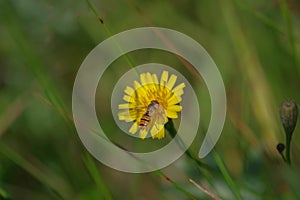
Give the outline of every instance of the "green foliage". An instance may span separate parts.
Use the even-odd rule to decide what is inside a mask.
[[[288,158],[292,160],[292,167],[285,164],[276,150],[276,146],[280,141],[284,141],[285,131],[281,124],[279,110],[281,102],[291,98],[300,103],[299,24],[300,5],[298,1],[247,1],[237,0],[223,1],[219,0],[205,1],[139,1],[135,0],[113,1],[43,1],[0,0],[0,172],[0,199],[27,199],[31,200],[66,199],[209,199],[206,193],[189,182],[189,178],[194,180],[211,193],[223,199],[300,199],[299,189],[300,141],[299,126],[293,127],[293,137],[289,146]],[[103,102],[109,102],[112,86],[122,74],[137,64],[155,62],[162,63],[173,67],[184,75],[196,89],[200,104],[201,118],[198,136],[186,154],[172,165],[162,170],[145,174],[129,174],[118,172],[103,165],[91,157],[81,143],[74,127],[71,112],[71,94],[76,73],[85,57],[98,43],[119,32],[140,26],[157,26],[169,28],[185,33],[202,44],[217,64],[224,80],[228,99],[227,120],[221,137],[212,153],[206,159],[198,160],[197,155],[202,140],[210,119],[210,103],[205,84],[196,79],[176,56],[161,51],[147,50],[140,52],[132,52],[115,61],[100,82],[107,87],[98,88],[96,100],[96,109],[106,117],[100,119],[112,140],[133,150],[144,150],[142,145],[135,145],[134,140],[129,140],[119,132],[107,106],[103,106]],[[167,142],[147,141],[154,149]],[[173,125],[167,129],[173,134],[176,130]],[[280,145],[277,149],[284,152],[284,146]]]

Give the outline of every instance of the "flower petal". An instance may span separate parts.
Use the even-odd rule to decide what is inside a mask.
[[[169,80],[166,85],[166,87],[170,89],[170,91],[173,87],[177,79],[177,76],[173,74],[172,74]]]
[[[128,109],[130,104],[126,103],[127,104],[119,104],[118,107],[120,109]]]
[[[178,118],[178,116],[177,112],[172,111],[168,110],[166,110],[166,114],[168,118]]]
[[[128,86],[125,88],[125,93],[129,95],[130,96],[134,93],[134,89]]]
[[[168,80],[168,71],[163,71],[161,78],[160,85],[165,86]]]
[[[178,85],[171,91],[176,92],[177,90],[181,90],[185,87],[185,83],[182,83]]]
[[[167,110],[176,112],[180,112],[182,110],[182,106],[176,105],[170,105],[172,106],[168,106]]]
[[[123,97],[123,101],[124,100],[128,102],[134,102],[134,99],[127,95],[124,95]]]
[[[177,90],[173,93],[178,97],[179,97],[184,94],[183,89],[179,89],[181,90]]]
[[[162,129],[164,129],[164,124],[154,124],[151,130],[151,134],[152,138],[158,138],[159,134]]]
[[[144,73],[140,74],[140,78],[142,86],[143,85],[147,85],[148,83],[146,79],[146,75],[147,74]]]
[[[129,130],[129,131],[131,134],[135,134],[137,132],[138,128],[138,123],[134,122],[136,123],[133,123],[133,124]]]
[[[148,84],[153,84],[153,80],[151,75],[148,71],[146,74],[146,79]]]
[[[157,126],[153,125],[150,132],[153,139],[154,137],[155,139],[155,135],[158,133],[159,130]]]
[[[141,87],[140,83],[139,82],[135,80],[133,84],[135,89],[136,90]]]
[[[154,139],[155,138],[161,139],[164,138],[164,128],[162,128],[158,133],[153,136],[155,137],[151,137]]]
[[[152,79],[154,84],[159,84],[158,79],[156,74],[152,74]]]
[[[119,111],[118,116],[119,120],[123,120],[127,122],[130,122],[135,120],[137,116],[137,115],[136,111],[135,113],[129,113],[127,109],[126,111],[120,112]]]
[[[140,129],[139,136],[141,139],[145,139],[145,138],[147,135],[147,129],[142,129],[141,131]]]
[[[176,96],[177,95],[172,95],[168,100],[168,105],[174,105],[180,102],[181,100],[181,98]]]

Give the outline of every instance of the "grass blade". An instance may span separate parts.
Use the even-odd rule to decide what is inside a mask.
[[[229,173],[226,168],[225,165],[222,160],[220,156],[215,152],[214,153],[214,157],[217,164],[220,170],[223,175],[226,182],[236,198],[236,199],[241,200],[242,200],[242,197],[240,193],[239,192],[238,188],[235,184]]]
[[[204,188],[200,185],[195,182],[194,180],[190,179],[188,180],[193,184],[200,190],[204,193],[211,197],[212,199],[217,200],[221,200],[217,195],[211,192]]]
[[[39,169],[32,164],[21,156],[19,154],[9,147],[2,142],[0,142],[0,153],[1,153],[17,165],[30,174],[35,178],[47,188],[50,190],[52,195],[59,199],[69,199],[70,197],[68,186],[64,183],[64,181],[57,176],[53,174],[49,175],[49,176],[43,171]]]
[[[286,34],[287,32],[289,42],[291,46],[292,56],[293,54],[295,64],[298,70],[300,76],[300,70],[299,59],[297,53],[296,43],[294,34],[294,30],[292,21],[291,16],[286,0],[280,0],[280,6],[286,25]]]
[[[83,160],[91,176],[95,182],[99,190],[103,196],[105,200],[111,200],[113,199],[111,194],[105,183],[105,182],[100,174],[98,169],[97,168],[95,163],[91,157],[88,153],[85,153]]]
[[[85,0],[89,7],[91,9],[94,14],[98,19],[102,25],[103,25],[104,29],[108,35],[109,37],[113,36],[113,34],[108,27],[101,16],[97,11],[96,7],[92,4],[90,0]],[[131,68],[135,68],[133,67],[135,66],[133,62],[127,54],[122,55]],[[121,49],[123,48],[115,41],[114,42],[116,46],[120,51],[121,53],[125,52]]]
[[[196,197],[187,191],[182,187],[174,181],[169,177],[162,172],[163,171],[157,170],[153,172],[163,178],[171,184],[178,190],[184,194],[190,199],[192,200],[196,200]]]

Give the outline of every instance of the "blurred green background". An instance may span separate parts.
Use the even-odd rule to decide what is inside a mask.
[[[299,52],[300,30],[300,2],[296,0],[260,1],[231,0],[193,1],[185,0],[165,1],[117,0],[92,2],[105,25],[101,24],[89,7],[87,1],[66,1],[0,0],[0,174],[0,199],[26,199],[30,200],[61,199],[212,199],[188,180],[191,179],[222,199],[300,199],[300,131],[299,123],[294,132],[291,148],[292,168],[286,165],[276,150],[276,144],[285,141],[285,135],[280,121],[279,110],[282,101],[290,98],[300,103],[300,56]],[[225,126],[214,152],[201,161],[207,168],[185,155],[168,167],[157,172],[141,174],[129,174],[117,171],[106,166],[91,157],[83,146],[75,130],[71,116],[71,93],[77,71],[87,54],[99,43],[114,34],[130,29],[144,26],[157,26],[177,30],[195,39],[207,50],[219,68],[225,84],[227,94],[228,108]],[[169,53],[153,50],[128,53],[128,55],[135,65],[152,62],[162,63],[173,67],[186,76],[196,90],[200,103],[201,117],[199,134],[189,151],[195,158],[210,120],[210,100],[204,83],[189,72],[184,64],[175,56]],[[96,103],[100,123],[104,125],[111,139],[133,150],[138,150],[142,145],[121,135],[112,118],[109,104],[111,91],[115,83],[131,66],[121,57],[105,73],[97,92]],[[169,135],[164,141],[150,140],[146,141],[148,147],[158,148],[170,140]]]

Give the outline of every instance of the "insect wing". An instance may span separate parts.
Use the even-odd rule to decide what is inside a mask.
[[[154,126],[153,125],[157,127],[161,127],[160,126],[165,124],[167,120],[167,119],[164,108],[162,107],[164,106],[158,105],[158,107],[156,109],[151,115],[152,124],[150,125]]]

